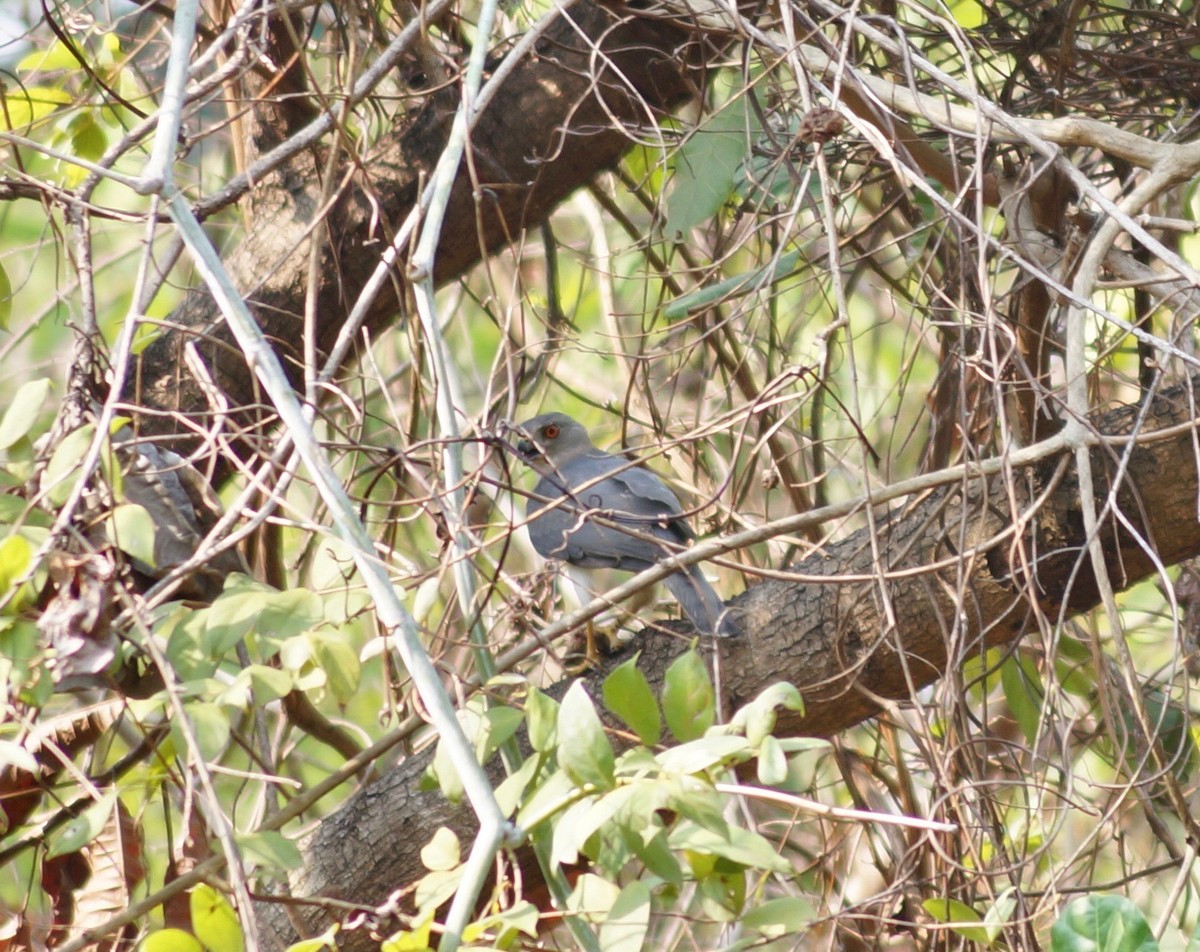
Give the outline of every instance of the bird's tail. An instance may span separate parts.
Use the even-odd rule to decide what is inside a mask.
[[[683,571],[667,576],[664,582],[681,607],[684,614],[696,629],[708,635],[725,636],[738,634],[731,617],[731,613],[706,579],[699,565],[692,565]]]

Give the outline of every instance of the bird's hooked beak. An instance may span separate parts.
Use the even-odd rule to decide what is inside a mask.
[[[505,424],[507,430],[518,438],[515,444],[517,453],[523,461],[531,465],[543,459],[544,455],[539,445],[533,440],[517,424]]]
[[[543,456],[542,450],[534,441],[527,438],[521,438],[517,444],[517,450],[519,455],[528,463],[532,463],[540,460]]]

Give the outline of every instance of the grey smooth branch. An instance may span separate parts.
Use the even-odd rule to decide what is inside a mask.
[[[518,453],[542,476],[527,504],[528,530],[534,549],[542,556],[587,569],[614,569],[636,572],[650,567],[675,553],[695,536],[682,517],[679,500],[663,481],[650,470],[595,448],[585,428],[566,414],[549,412],[519,424]],[[705,634],[731,635],[735,632],[723,603],[695,563],[663,580],[693,626]],[[593,517],[606,520],[611,526],[594,521]],[[647,536],[664,540],[661,546]]]

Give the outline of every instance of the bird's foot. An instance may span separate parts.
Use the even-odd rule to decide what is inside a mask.
[[[621,648],[620,626],[616,620],[601,625],[590,621],[586,624],[581,637],[576,637],[568,647],[563,659],[563,667],[571,676],[579,676],[600,666],[604,658],[617,653]]]

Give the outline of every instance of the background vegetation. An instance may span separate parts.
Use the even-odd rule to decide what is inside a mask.
[[[4,717],[0,727],[0,941],[8,947],[282,948],[301,938],[358,947],[825,948],[1187,948],[1197,920],[1193,695],[1197,456],[1192,447],[1200,29],[1190,3],[827,2],[743,7],[444,2],[210,5],[201,10],[183,103],[169,99],[171,38],[188,6],[67,3],[15,12],[0,101],[0,652]],[[746,648],[701,645],[643,579],[615,655],[575,682],[576,614],[520,529],[530,477],[506,450],[506,424],[551,408],[572,413],[608,448],[625,447],[673,483],[703,539],[736,539],[705,566],[740,614]],[[518,836],[490,828],[431,695],[416,689],[404,631],[417,635]],[[285,377],[250,373],[203,236],[217,248]],[[310,437],[370,538],[364,549],[304,452]],[[466,88],[473,112],[463,160],[440,178]],[[287,418],[278,383],[299,394],[307,416]],[[165,141],[174,181],[154,174]]]

